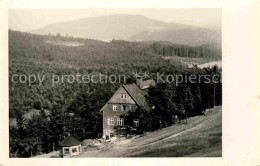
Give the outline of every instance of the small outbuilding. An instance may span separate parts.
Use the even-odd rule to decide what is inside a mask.
[[[61,158],[62,157],[67,157],[74,156],[80,154],[82,150],[81,147],[81,142],[75,138],[71,136],[69,136],[64,139],[64,140],[59,143],[60,149]]]

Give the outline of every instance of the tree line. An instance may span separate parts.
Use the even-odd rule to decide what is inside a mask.
[[[168,56],[176,56],[194,58],[206,58],[210,59],[219,60],[221,59],[221,49],[214,46],[215,45],[205,44],[200,46],[196,46],[192,47],[193,46],[180,45],[168,44],[157,42],[152,43],[149,48],[155,53],[159,55]]]
[[[205,114],[205,110],[209,109],[222,104],[222,96],[221,69],[216,66],[212,68],[206,68],[202,69],[194,68],[187,70],[182,74],[188,77],[191,75],[198,77],[202,75],[207,75],[212,76],[214,75],[221,76],[216,80],[212,78],[207,82],[204,77],[200,83],[194,83],[188,80],[188,82],[184,82],[176,86],[176,84],[164,82],[163,83],[159,83],[154,87],[149,88],[148,93],[146,97],[150,109],[147,110],[138,108],[135,112],[130,112],[121,116],[126,119],[125,127],[129,127],[133,125],[133,119],[139,119],[139,134],[148,131],[154,131],[178,123],[185,119],[187,124],[187,118],[191,117]]]
[[[87,39],[72,39],[86,43],[78,47],[69,47],[45,43],[46,40],[57,40],[61,37],[34,35],[27,33],[9,31],[9,118],[16,119],[17,126],[10,126],[10,157],[28,157],[52,151],[58,149],[58,143],[69,133],[80,140],[91,138],[96,138],[102,131],[102,118],[99,111],[102,107],[122,84],[118,83],[110,83],[106,84],[98,83],[80,84],[76,83],[51,85],[50,75],[55,74],[60,76],[63,74],[90,74],[102,73],[108,75],[125,75],[127,79],[126,84],[135,82],[134,72],[148,72],[151,78],[155,79],[157,72],[176,75],[186,73],[195,75],[221,73],[221,69],[217,68],[210,69],[210,68],[203,69],[195,68],[190,69],[177,62],[163,59],[160,57],[158,52],[153,50],[153,43],[145,42],[131,42],[114,40],[109,43],[105,42]],[[149,90],[147,100],[151,107],[155,107],[155,111],[147,112],[137,111],[135,115],[139,116],[143,123],[140,123],[144,131],[155,130],[161,127],[169,126],[174,123],[169,117],[183,113],[188,116],[200,115],[203,110],[221,104],[221,84],[182,84],[177,87],[171,84],[166,84],[160,83],[156,87]],[[28,84],[14,83],[11,80],[11,76],[15,74],[38,74],[46,76],[46,80],[40,87],[38,81],[29,87]],[[40,110],[40,114],[35,114],[28,118],[24,116],[33,109]],[[62,37],[62,41],[73,40],[69,38]]]

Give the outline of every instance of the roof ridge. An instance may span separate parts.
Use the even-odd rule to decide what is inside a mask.
[[[65,138],[60,142],[59,143],[60,146],[73,146],[81,144],[81,142],[76,138],[72,136],[69,136]]]
[[[126,85],[121,86],[124,88],[129,95],[137,104],[140,108],[142,108],[141,104],[133,97],[129,91],[130,90],[126,90],[128,89],[124,86]],[[137,89],[140,89],[141,90],[137,85],[138,84],[134,83],[131,84],[127,84],[130,85],[134,84],[132,85],[135,85],[139,88]]]

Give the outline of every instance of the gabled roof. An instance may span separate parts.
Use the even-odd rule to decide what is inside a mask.
[[[63,141],[62,141],[58,144],[61,146],[66,147],[79,145],[82,143],[80,141],[75,138],[71,136],[66,137]]]
[[[116,92],[114,94],[104,106],[100,109],[99,113],[101,113],[102,110],[103,112],[103,110],[106,106],[111,100],[116,93],[123,87],[121,85]]]
[[[138,105],[143,109],[149,109],[149,107],[146,101],[146,100],[145,96],[149,93],[148,92],[147,90],[143,90],[138,87],[136,83],[132,83],[134,84],[124,85],[123,87],[128,93],[131,97],[137,104]]]
[[[149,107],[146,101],[146,97],[148,94],[148,90],[147,88],[151,86],[155,86],[155,81],[153,80],[147,80],[142,82],[142,85],[146,85],[141,87],[143,87],[142,89],[135,83],[130,84],[121,86],[115,93],[115,94],[122,88],[126,89],[125,90],[130,96],[139,107],[141,107],[141,109],[149,110]],[[101,112],[105,107],[111,100],[111,98],[102,108],[100,111]]]

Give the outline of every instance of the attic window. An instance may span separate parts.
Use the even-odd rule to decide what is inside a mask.
[[[121,109],[122,111],[126,111],[126,105],[121,105]]]
[[[121,99],[126,99],[127,95],[125,94],[121,94]]]
[[[113,105],[113,111],[117,111],[118,109],[117,105]]]

